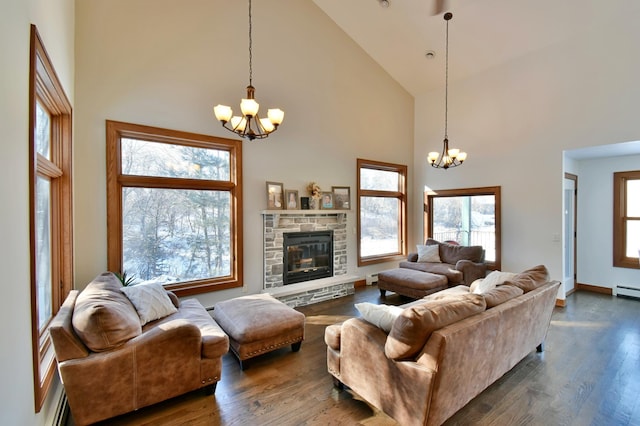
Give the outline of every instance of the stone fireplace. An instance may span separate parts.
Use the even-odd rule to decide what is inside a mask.
[[[347,212],[331,210],[286,210],[280,211],[268,210],[262,212],[263,222],[264,282],[263,292],[267,292],[292,307],[305,305],[352,294],[357,277],[347,275]],[[329,277],[285,284],[284,275],[288,269],[285,263],[284,244],[285,236],[305,234],[319,235],[315,233],[330,231],[333,235],[331,263],[332,273]]]

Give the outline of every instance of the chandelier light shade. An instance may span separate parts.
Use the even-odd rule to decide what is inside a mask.
[[[233,116],[233,111],[231,107],[224,105],[218,105],[214,107],[214,113],[216,117],[226,129],[233,132],[243,138],[251,140],[265,138],[275,131],[282,122],[284,117],[284,112],[280,109],[268,109],[267,114],[267,118],[260,118],[258,114],[259,109],[259,105],[255,98],[255,88],[252,84],[252,2],[249,0],[249,79],[249,84],[246,89],[247,91],[247,97],[241,100],[240,107],[242,115]]]
[[[452,13],[445,13],[444,18],[446,22],[446,45],[445,98],[445,127],[442,154],[435,152],[429,152],[427,160],[432,167],[446,169],[459,166],[467,159],[467,152],[462,152],[456,148],[449,148],[448,131],[448,66],[449,22],[453,17]]]

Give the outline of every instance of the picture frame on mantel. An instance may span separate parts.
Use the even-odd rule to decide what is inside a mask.
[[[321,209],[325,210],[329,210],[334,208],[333,196],[333,192],[331,192],[325,191],[327,192],[322,192],[321,203]]]
[[[334,209],[339,210],[350,210],[350,186],[332,186],[333,197],[333,201]]]
[[[299,205],[298,192],[297,190],[285,190],[285,209],[290,210],[295,210],[300,209]]]
[[[272,182],[266,181],[267,199],[267,209],[272,210],[280,210],[284,209],[284,193],[283,184],[278,182]]]

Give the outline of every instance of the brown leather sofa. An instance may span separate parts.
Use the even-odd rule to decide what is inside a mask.
[[[547,333],[560,282],[549,280],[545,266],[539,266],[518,274],[512,280],[484,294],[460,293],[461,286],[430,295],[406,305],[392,325],[388,333],[362,318],[352,318],[343,323],[330,326],[325,331],[328,370],[339,387],[345,385],[370,404],[381,410],[403,425],[440,425],[518,363],[536,347],[540,352]]]
[[[142,325],[135,307],[121,291],[122,284],[112,273],[105,273],[93,280],[81,293],[75,290],[70,293],[50,326],[50,330],[61,377],[75,424],[85,425],[135,410],[199,388],[212,394],[221,377],[222,359],[229,347],[228,337],[196,299],[180,301],[171,293],[167,293],[177,309],[174,313]],[[83,330],[78,335],[78,325]]]
[[[484,262],[484,250],[482,246],[462,246],[439,241],[432,239],[427,239],[425,245],[439,245],[439,255],[441,262],[418,262],[418,253],[409,253],[407,260],[399,263],[399,268],[406,268],[445,276],[448,280],[449,287],[461,284],[469,286],[477,279],[482,278],[486,275],[487,270],[487,266]]]

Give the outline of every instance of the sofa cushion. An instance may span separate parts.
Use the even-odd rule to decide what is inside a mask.
[[[420,263],[430,262],[435,263],[442,263],[439,254],[439,247],[436,245],[417,245],[417,249],[418,255],[417,262]]]
[[[549,274],[547,268],[543,265],[538,265],[515,275],[512,279],[506,281],[505,284],[513,285],[522,289],[526,293],[535,289],[543,285],[549,281]]]
[[[411,359],[419,353],[432,333],[434,331],[485,310],[486,304],[484,296],[468,293],[470,294],[454,295],[437,300],[426,301],[422,304],[412,306],[404,310],[394,323],[385,344],[385,353],[388,358],[395,360]]]
[[[400,268],[409,269],[445,276],[450,284],[457,284],[462,282],[464,277],[462,271],[456,270],[454,265],[446,263],[422,263],[406,261],[402,261],[398,264]]]
[[[150,283],[148,284],[141,284],[121,287],[121,290],[133,304],[140,318],[141,326],[149,322],[177,312],[177,310],[167,292],[160,283]]]
[[[512,285],[500,285],[482,294],[484,296],[486,303],[488,309],[492,308],[505,302],[509,300],[519,296],[523,294],[523,290],[519,288]]]
[[[402,312],[403,308],[384,304],[378,305],[366,302],[362,302],[354,305],[359,312],[364,320],[378,327],[387,333],[391,330],[393,324],[396,319]]]
[[[513,279],[516,275],[515,273],[498,271],[493,271],[484,278],[478,279],[473,282],[470,287],[470,292],[478,294],[483,294],[499,285],[503,284],[507,281]]]
[[[128,299],[120,290],[122,286],[117,277],[109,272],[96,277],[79,295],[76,301],[72,321],[74,331],[86,346],[94,352],[98,352],[110,350],[141,334],[141,323],[135,308]]]
[[[442,262],[454,265],[460,260],[469,260],[476,263],[481,263],[483,260],[483,256],[484,250],[482,246],[463,246],[443,243],[433,239],[428,239],[424,245],[439,245],[439,255]]]
[[[455,296],[459,296],[471,293],[470,292],[470,287],[463,285],[459,285],[457,286],[448,288],[426,296],[421,300],[436,300],[444,298],[451,298]]]

